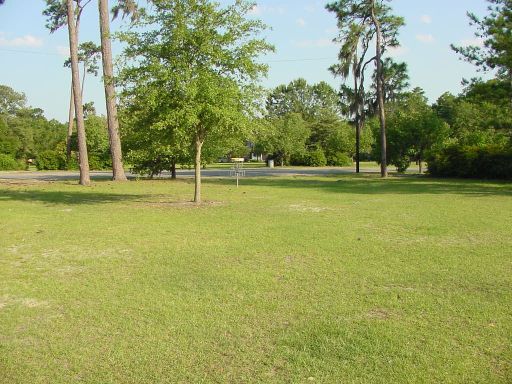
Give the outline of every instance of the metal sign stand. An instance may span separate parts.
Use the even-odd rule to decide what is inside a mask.
[[[232,177],[236,176],[236,180],[237,188],[239,187],[239,177],[244,176],[245,176],[245,169],[244,171],[243,166],[245,159],[243,158],[232,158],[233,165],[230,171],[230,176]]]

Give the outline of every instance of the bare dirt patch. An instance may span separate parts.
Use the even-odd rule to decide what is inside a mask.
[[[21,298],[9,295],[0,296],[0,310],[10,305],[15,305],[22,306],[28,308],[46,307],[50,304],[46,301],[33,298]]]
[[[301,212],[305,212],[318,213],[323,212],[329,210],[329,208],[315,206],[311,206],[304,204],[291,204],[293,205],[289,205],[289,209],[293,211]]]
[[[366,317],[371,319],[380,320],[387,320],[392,317],[391,316],[391,312],[385,309],[381,308],[375,308],[367,312]]]
[[[225,205],[223,202],[215,201],[207,201],[197,204],[191,201],[167,201],[163,200],[161,201],[155,201],[141,202],[139,205],[143,207],[157,208],[168,209],[196,209],[213,207]]]

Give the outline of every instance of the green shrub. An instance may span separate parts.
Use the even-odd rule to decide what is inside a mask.
[[[23,170],[27,168],[26,166],[22,161],[18,161],[11,156],[12,155],[2,154],[0,152],[0,170]]]
[[[293,166],[306,166],[307,164],[307,153],[296,153],[292,155],[291,154],[289,164]],[[274,159],[276,165],[280,164],[280,160],[282,160],[277,156],[275,156]]]
[[[327,165],[327,160],[324,152],[321,147],[316,147],[311,150],[304,153],[298,154],[298,153],[291,156],[290,160],[290,164],[296,166],[305,166],[318,167]]]
[[[111,166],[111,162],[108,151],[106,154],[99,154],[91,153],[89,156],[89,165],[91,170],[102,170],[111,169],[112,165]]]
[[[405,155],[406,156],[395,157],[397,158],[393,159],[392,163],[396,168],[398,173],[404,173],[406,172],[410,165],[411,160],[409,156]]]
[[[327,165],[332,166],[349,166],[353,164],[353,160],[352,159],[348,154],[341,152],[337,152],[328,156],[327,157]]]
[[[454,145],[437,152],[430,154],[427,159],[428,167],[428,171],[432,176],[449,177],[476,178],[507,179],[512,179],[512,148],[508,148],[490,145],[486,146],[460,146]]]
[[[69,170],[79,170],[78,155],[78,153],[73,151],[72,150],[70,158],[67,162],[66,165],[66,169]]]
[[[104,154],[99,155],[93,152],[94,153],[89,153],[88,159],[89,161],[89,166],[91,170],[106,170],[112,168],[111,163],[110,157],[105,158]],[[65,162],[64,168],[59,169],[75,170],[79,170],[78,152],[73,151],[69,160]],[[105,154],[109,156],[109,153]]]
[[[62,170],[66,169],[66,159],[64,154],[58,151],[52,150],[47,150],[42,152],[37,156],[35,164],[38,170]]]
[[[319,147],[318,147],[313,150],[307,153],[306,158],[306,165],[308,166],[317,167],[326,166],[327,164],[327,160],[324,151]]]

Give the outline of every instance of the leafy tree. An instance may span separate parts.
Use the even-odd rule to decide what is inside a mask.
[[[461,95],[455,96],[448,93],[442,95],[433,107],[437,115],[449,124],[451,142],[461,145],[478,146],[491,144],[498,145],[504,145],[512,136],[512,114],[508,100],[509,82],[503,80],[493,79],[486,82],[475,80],[468,84]]]
[[[123,146],[126,158],[132,166],[135,172],[153,177],[165,170],[171,171],[172,178],[176,178],[176,164],[181,163],[191,163],[192,151],[187,139],[175,126],[168,118],[173,115],[172,104],[174,95],[169,93],[162,93],[162,89],[157,82],[150,81],[142,85],[137,86],[123,93],[121,113]]]
[[[262,152],[271,153],[273,158],[282,166],[290,164],[291,157],[303,157],[306,153],[306,144],[311,132],[301,114],[292,112],[282,116],[274,117],[269,119],[267,129],[263,131],[259,138],[259,142]]]
[[[88,139],[88,152],[90,155],[90,161],[92,169],[107,169],[111,167],[111,161],[109,148],[109,141],[107,121],[105,117],[92,114],[84,121]]]
[[[333,114],[326,111],[322,111],[324,112],[315,119],[308,124],[311,134],[308,140],[308,146],[319,146],[325,149],[327,148],[329,139],[331,138],[334,132],[338,131],[340,126],[346,125],[338,116]],[[352,148],[347,148],[346,153],[353,152]]]
[[[123,75],[125,91],[124,97],[137,99],[141,92],[147,91],[166,101],[166,109],[156,110],[153,105],[148,105],[149,113],[158,113],[149,136],[155,134],[160,142],[172,145],[174,139],[189,147],[194,156],[195,178],[194,202],[201,203],[201,165],[203,146],[211,142],[218,143],[222,138],[240,135],[248,128],[255,111],[255,83],[266,71],[267,67],[256,62],[256,57],[272,48],[264,40],[253,37],[265,28],[260,21],[245,18],[253,4],[240,0],[225,8],[206,0],[153,0],[150,12],[144,13],[135,24],[137,28],[120,36],[128,45],[124,55],[133,64],[125,68]],[[166,134],[169,141],[164,141]]]
[[[27,159],[36,157],[40,153],[45,150],[52,149],[65,138],[65,133],[63,125],[55,120],[48,121],[44,116],[44,111],[38,108],[34,108],[26,105],[26,99],[24,94],[18,92],[7,86],[0,85],[0,153],[10,157],[15,160],[23,164]]]
[[[310,133],[310,137],[306,140],[306,150],[301,140],[297,141],[298,148],[293,155],[295,164],[306,165],[314,162],[308,161],[311,156],[317,156],[321,151],[327,153],[328,140],[338,129],[342,123],[341,118],[342,108],[338,94],[331,86],[324,82],[311,85],[303,79],[297,79],[286,85],[281,85],[272,90],[267,99],[267,113],[274,131],[283,125],[275,123],[280,119],[293,114],[299,114]],[[288,163],[290,158],[281,158],[278,152],[273,154],[282,163]],[[260,137],[267,145],[269,137],[268,133]],[[297,137],[302,137],[300,131]],[[299,131],[303,124],[299,124]],[[307,156],[304,151],[310,152]],[[279,137],[279,134],[273,135]]]
[[[305,121],[309,121],[313,120],[324,111],[328,111],[333,114],[338,114],[341,112],[336,92],[330,85],[325,82],[321,82],[310,86],[304,78],[299,78],[286,85],[284,84],[280,85],[271,91],[266,100],[266,106],[267,112],[270,117],[284,116],[290,113],[299,113]]]
[[[322,147],[324,148],[328,165],[337,166],[348,165],[346,158],[350,158],[350,164],[352,161],[352,157],[356,154],[354,153],[355,145],[355,132],[351,126],[346,122],[338,121],[331,124],[327,125],[335,129],[330,129],[326,135]]]
[[[107,119],[103,116],[99,116],[91,113],[85,120],[85,127],[88,139],[87,141],[90,167],[97,170],[103,169],[107,169],[111,167],[111,162],[109,148],[109,141],[107,125]],[[76,133],[74,133],[71,140],[72,150],[77,152],[78,148],[78,142]],[[71,162],[70,166],[73,166],[73,162]]]
[[[430,150],[442,147],[449,134],[449,126],[439,118],[430,106],[429,106],[422,90],[416,87],[412,92],[403,95],[403,97],[400,101],[388,105],[388,163],[396,166],[399,172],[404,172],[409,166],[412,159],[419,164],[419,172],[422,173],[422,163],[425,159],[425,154]],[[379,152],[380,148],[379,146],[380,142],[377,141],[376,151]]]
[[[5,119],[0,116],[0,154],[9,155],[14,159],[16,156],[21,146],[21,143],[19,139],[14,133],[10,127],[6,123]]]
[[[20,110],[26,107],[26,96],[22,93],[16,92],[11,88],[5,85],[0,85],[0,115],[14,115]]]
[[[468,12],[468,16],[472,25],[476,25],[477,29],[475,36],[483,40],[483,47],[477,46],[458,47],[454,45],[451,46],[454,51],[461,55],[463,59],[474,64],[484,71],[497,69],[499,78],[508,79],[508,83],[512,83],[512,35],[510,32],[512,29],[512,0],[487,0],[490,5],[488,6],[489,14],[481,19],[473,13]],[[509,99],[512,104],[512,86],[509,95]]]

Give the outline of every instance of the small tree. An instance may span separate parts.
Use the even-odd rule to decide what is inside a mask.
[[[279,162],[281,166],[288,165],[292,156],[303,156],[306,151],[306,144],[311,132],[300,114],[296,113],[288,113],[286,115],[269,119],[267,128],[260,137],[259,142],[261,147],[264,152],[269,153]]]
[[[125,98],[136,93],[138,88],[158,89],[161,96],[168,102],[165,111],[158,111],[160,124],[155,124],[164,136],[167,132],[171,145],[173,136],[183,145],[189,145],[194,156],[195,178],[194,202],[201,203],[201,163],[203,146],[209,142],[218,142],[220,138],[238,135],[249,128],[251,117],[256,111],[255,99],[256,81],[267,71],[267,66],[256,62],[256,58],[272,48],[266,41],[253,37],[265,28],[260,21],[245,18],[253,4],[243,1],[237,1],[232,5],[222,9],[219,4],[204,0],[153,0],[150,11],[144,14],[135,25],[142,28],[122,34],[120,38],[129,44],[125,51],[125,57],[135,63],[124,71]]]
[[[409,166],[411,160],[417,161],[419,168],[419,172],[422,173],[422,163],[425,159],[426,152],[435,149],[440,148],[448,137],[449,131],[448,125],[439,118],[431,107],[427,104],[427,100],[422,89],[416,88],[411,92],[404,94],[400,101],[388,105],[388,155],[387,159],[388,163],[396,166],[399,172],[404,172]],[[380,142],[377,140],[376,145],[377,155],[380,151]]]

